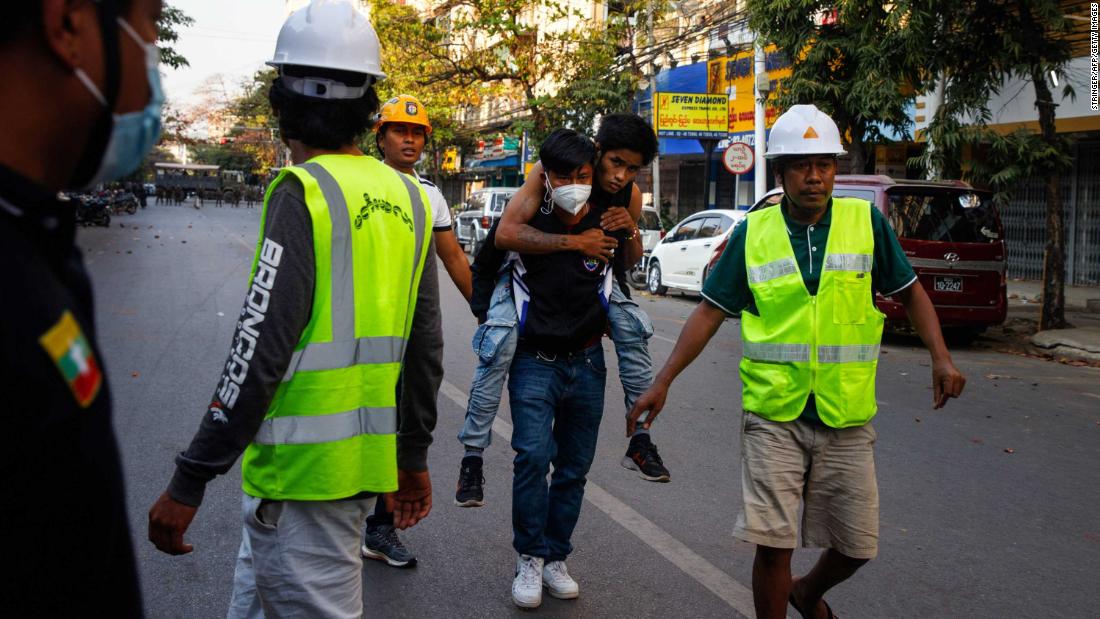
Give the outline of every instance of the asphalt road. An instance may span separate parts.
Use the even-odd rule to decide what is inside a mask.
[[[882,505],[880,557],[827,596],[832,607],[843,617],[1095,617],[1100,566],[1100,503],[1096,478],[1100,468],[1100,369],[1074,367],[979,349],[954,351],[956,363],[970,379],[964,397],[940,411],[931,410],[929,358],[914,338],[888,336],[880,364],[877,463]],[[158,553],[146,539],[147,510],[171,477],[174,455],[187,445],[212,395],[244,295],[259,219],[259,209],[152,207],[134,216],[117,216],[109,229],[85,229],[78,235],[95,282],[101,343],[115,402],[115,426],[123,451],[130,512],[148,615],[156,618],[225,616],[240,537],[239,470],[213,482],[188,536],[196,552],[180,558]],[[703,354],[676,383],[652,435],[672,475],[672,484],[647,483],[618,465],[625,449],[622,396],[611,346],[605,343],[609,367],[606,412],[570,567],[582,590],[578,601],[546,598],[539,615],[597,617],[725,617],[751,614],[750,581],[753,547],[730,536],[740,502],[739,448],[740,384],[736,374],[741,342],[737,320],[728,320]],[[508,596],[515,556],[510,545],[510,448],[499,434],[486,454],[487,505],[479,509],[458,509],[452,502],[461,450],[456,438],[474,365],[469,343],[475,324],[455,287],[443,281],[446,383],[439,399],[439,420],[430,456],[435,506],[429,518],[402,536],[421,562],[415,570],[397,570],[372,561],[363,568],[368,616],[471,617],[521,615]],[[663,363],[697,298],[675,294],[660,298],[637,294],[657,329],[650,348],[656,363]],[[807,570],[817,551],[796,551],[796,570]],[[498,427],[507,435],[508,406],[503,403]]]

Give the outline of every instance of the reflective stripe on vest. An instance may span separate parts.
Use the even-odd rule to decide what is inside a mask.
[[[333,224],[332,245],[332,342],[311,343],[301,350],[295,351],[282,382],[288,382],[297,371],[324,370],[344,368],[363,363],[397,363],[402,360],[407,342],[404,338],[387,337],[355,338],[354,278],[352,272],[352,250],[350,240],[350,219],[346,201],[338,183],[326,169],[317,163],[306,163],[301,166],[315,178],[325,198]],[[418,265],[421,259],[424,239],[423,223],[426,216],[418,188],[405,175],[400,175],[409,193],[412,206],[416,247],[413,264]],[[410,289],[410,299],[415,293],[415,286]]]
[[[332,241],[332,294],[333,342],[355,340],[354,278],[352,272],[352,249],[350,241],[350,217],[342,189],[331,173],[318,163],[306,163],[301,166],[316,179],[328,205],[333,228]],[[404,174],[398,173],[408,192],[412,206],[415,247],[413,263],[415,270],[423,255],[425,211],[419,188]],[[410,289],[410,299],[415,295],[416,289],[414,284]],[[401,357],[405,350],[402,344]]]
[[[748,275],[750,283],[763,283],[789,274],[798,273],[798,268],[795,258],[791,257],[777,260],[758,266],[748,267]]]
[[[864,424],[876,413],[874,385],[884,315],[874,307],[871,282],[874,241],[869,203],[854,199],[832,199],[832,218],[817,295],[810,296],[800,274],[781,208],[776,206],[749,214],[747,222],[746,270],[758,313],[744,312],[741,320],[743,355],[740,369],[743,385],[743,403],[746,409],[774,421],[790,421],[799,417],[813,392],[820,421],[835,428]]]
[[[877,344],[873,345],[820,346],[818,346],[818,359],[819,363],[845,363],[868,362],[874,361],[878,358],[880,350],[880,345]]]
[[[339,369],[361,364],[400,363],[402,359],[406,341],[400,337],[366,337],[346,341],[322,342],[307,345],[304,349],[294,352],[286,373],[281,381],[289,382],[297,371],[309,371]]]
[[[315,283],[312,313],[265,417],[242,461],[244,492],[269,499],[324,500],[343,498],[365,491],[386,492],[397,490],[396,435],[398,428],[396,388],[412,322],[418,285],[430,236],[422,188],[408,177],[367,156],[322,155],[304,164],[285,169],[283,175],[294,175],[303,185],[314,233]],[[356,200],[354,212],[349,207],[349,200]]]
[[[421,198],[421,191],[418,184],[404,174],[400,173],[398,175],[405,185],[409,193],[413,208],[414,229],[416,233],[416,242],[413,263],[414,272],[418,267],[423,256],[424,242],[424,225],[426,221],[426,208]],[[417,286],[415,281],[409,291],[409,302],[412,307],[417,291]],[[411,311],[407,317],[406,332],[411,328],[413,314]]]
[[[824,263],[823,270],[828,271],[843,271],[870,272],[872,265],[872,256],[861,254],[832,254],[826,256]]]
[[[396,409],[391,407],[385,408],[363,408],[347,412],[311,417],[282,417],[265,419],[253,440],[255,443],[267,445],[324,443],[342,440],[364,434],[393,434],[397,432]]]
[[[775,344],[746,341],[743,345],[743,354],[747,358],[759,361],[786,362],[810,362],[810,346],[806,344]]]

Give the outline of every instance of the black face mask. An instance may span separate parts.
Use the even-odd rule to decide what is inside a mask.
[[[83,187],[90,181],[98,169],[112,131],[113,114],[120,92],[121,70],[119,43],[118,11],[116,0],[97,0],[99,21],[104,54],[105,86],[102,92],[107,101],[89,136],[88,142],[71,179],[66,184],[70,187]]]

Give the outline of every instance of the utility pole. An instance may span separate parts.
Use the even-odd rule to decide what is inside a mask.
[[[936,85],[928,102],[929,104],[926,113],[926,117],[929,124],[935,121],[940,113],[944,104],[946,79],[944,75],[941,74],[936,81]],[[927,176],[929,180],[933,180],[941,178],[943,171],[942,166],[935,164],[937,157],[931,157],[932,164],[927,171]],[[932,138],[930,133],[928,133],[927,147],[930,154],[936,150],[937,146]]]
[[[753,203],[759,200],[767,190],[767,167],[765,159],[765,132],[766,114],[764,101],[767,91],[767,75],[765,67],[765,55],[762,42],[758,33],[754,33],[754,46],[755,50],[754,59],[754,143],[755,158]],[[760,83],[763,78],[764,84]]]
[[[662,210],[660,194],[660,159],[659,150],[652,160],[652,205],[659,217]],[[657,87],[657,72],[655,60],[656,56],[651,55],[650,62],[650,79],[651,111],[653,115],[653,123],[655,132],[657,128],[656,102]],[[648,4],[647,21],[648,43],[649,51],[652,55],[655,50],[654,15],[656,7],[656,0],[649,0]]]

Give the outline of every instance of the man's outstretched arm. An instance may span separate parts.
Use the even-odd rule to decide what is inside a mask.
[[[705,299],[696,306],[686,322],[667,361],[655,378],[651,387],[637,399],[627,418],[627,436],[633,435],[636,424],[644,412],[649,411],[641,426],[648,429],[662,410],[671,384],[684,369],[694,361],[720,327],[726,316],[726,312]]]
[[[966,380],[962,373],[954,366],[953,361],[944,341],[940,324],[933,305],[919,281],[915,282],[895,295],[903,304],[911,322],[931,355],[934,398],[933,403],[935,409],[942,408],[949,398],[959,397],[965,385]]]

